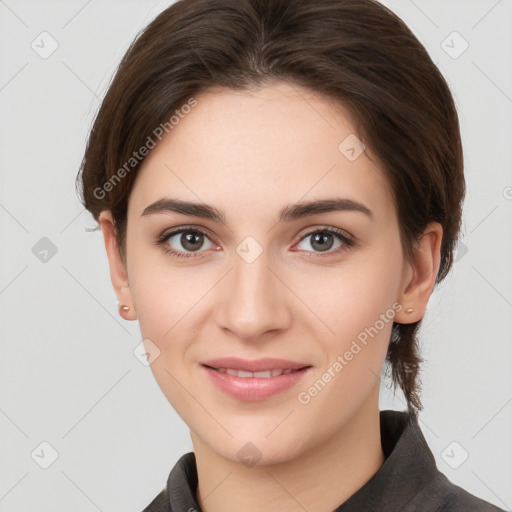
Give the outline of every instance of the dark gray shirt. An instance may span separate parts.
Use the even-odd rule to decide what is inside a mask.
[[[434,457],[425,440],[415,415],[400,411],[385,410],[380,412],[381,443],[385,458],[383,465],[365,484],[333,512],[457,512],[504,512],[503,510],[480,499],[452,483],[437,469]],[[143,512],[202,512],[197,502],[196,494],[198,479],[194,452],[189,452],[181,457],[170,473],[166,487]]]

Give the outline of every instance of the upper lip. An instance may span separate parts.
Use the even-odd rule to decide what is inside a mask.
[[[247,360],[235,357],[226,357],[202,361],[201,364],[219,369],[220,368],[231,369],[254,372],[266,371],[274,369],[290,369],[295,370],[309,366],[308,364],[282,359],[274,358],[263,358],[255,360]]]

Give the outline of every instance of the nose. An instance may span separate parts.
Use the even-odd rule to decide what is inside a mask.
[[[278,269],[273,267],[265,251],[254,261],[248,262],[242,257],[235,253],[233,257],[233,268],[223,281],[220,303],[216,309],[218,327],[230,332],[239,339],[254,342],[261,339],[267,339],[270,332],[274,335],[280,331],[286,330],[290,325],[292,318],[289,302],[292,295],[280,278]]]

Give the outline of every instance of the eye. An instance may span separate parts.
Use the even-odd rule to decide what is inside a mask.
[[[208,249],[220,250],[220,247],[213,243],[207,233],[197,228],[187,227],[183,227],[163,234],[154,242],[158,245],[162,246],[163,250],[178,259],[187,258],[197,258]],[[319,228],[304,235],[297,245],[300,250],[313,253],[314,257],[322,257],[331,256],[341,251],[346,250],[355,245],[355,240],[349,235],[343,231],[333,228]],[[299,247],[301,243],[304,247]]]
[[[325,255],[331,255],[352,247],[356,242],[347,234],[340,230],[333,228],[321,228],[307,233],[301,238],[299,244],[304,243],[301,250],[317,253],[315,256],[325,256],[320,253],[328,253]]]
[[[205,252],[204,251],[206,243],[206,249],[216,247],[205,232],[196,228],[189,228],[185,227],[163,234],[156,242],[157,244],[162,246],[165,251],[178,258],[198,257],[195,253]]]

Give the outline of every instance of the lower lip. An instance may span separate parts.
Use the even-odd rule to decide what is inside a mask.
[[[269,398],[298,384],[311,369],[310,367],[294,371],[288,374],[266,378],[254,377],[238,377],[201,365],[215,386],[222,391],[231,396],[238,399],[248,401],[259,401]]]

